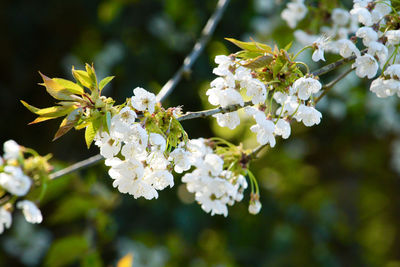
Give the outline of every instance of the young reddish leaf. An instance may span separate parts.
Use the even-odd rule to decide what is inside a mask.
[[[112,80],[114,80],[112,79],[116,76],[109,76],[105,78],[100,81],[99,85],[99,89],[100,91]]]
[[[256,69],[264,67],[268,65],[273,61],[273,57],[270,55],[266,55],[264,56],[260,56],[254,59],[250,60],[243,64],[243,66],[248,67],[246,68]]]
[[[28,124],[29,125],[35,124],[38,123],[49,120],[54,119],[56,118],[54,117],[47,117],[43,116],[42,118],[42,116],[37,118],[36,119]]]
[[[62,136],[72,129],[75,125],[79,119],[79,114],[78,110],[75,110],[65,118],[64,119],[61,123],[59,128],[54,137],[53,140],[54,141]]]

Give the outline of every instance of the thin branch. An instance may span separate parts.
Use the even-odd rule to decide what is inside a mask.
[[[316,104],[332,89],[336,84],[337,83],[347,76],[350,73],[355,69],[353,68],[351,68],[341,74],[333,80],[324,86],[322,87],[323,91],[320,96],[315,99],[314,103]]]
[[[91,157],[87,159],[76,163],[70,166],[53,173],[49,175],[49,178],[52,179],[56,179],[67,174],[74,172],[83,168],[89,167],[94,165],[105,159],[99,154],[96,155]]]
[[[178,121],[188,120],[198,118],[203,118],[211,116],[218,113],[223,113],[232,112],[238,110],[247,106],[250,106],[254,104],[250,101],[246,101],[242,107],[240,104],[236,104],[230,105],[224,108],[220,107],[218,108],[201,111],[195,112],[188,112],[181,116],[182,117],[177,118]]]
[[[320,76],[329,72],[349,62],[353,61],[357,57],[354,55],[347,58],[344,58],[342,59],[327,65],[311,73],[315,76]]]
[[[184,60],[183,64],[175,74],[162,88],[155,99],[159,102],[161,102],[172,92],[179,82],[184,74],[189,72],[192,66],[202,52],[205,46],[210,39],[227,6],[230,0],[219,0],[216,9],[212,15],[209,19],[202,31],[201,36],[196,43],[193,48],[191,52]]]

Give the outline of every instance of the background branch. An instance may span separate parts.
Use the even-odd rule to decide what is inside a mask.
[[[193,48],[191,52],[184,60],[183,64],[170,80],[164,85],[158,94],[156,98],[157,102],[161,102],[172,92],[179,82],[185,73],[189,73],[192,66],[199,56],[210,39],[227,6],[230,0],[219,0],[216,9],[212,15],[209,19],[202,31],[201,36],[196,43]]]

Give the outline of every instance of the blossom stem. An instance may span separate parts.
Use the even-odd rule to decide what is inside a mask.
[[[211,37],[226,8],[230,0],[219,0],[216,8],[214,12],[207,22],[205,26],[202,31],[201,36],[196,43],[193,48],[191,52],[184,60],[183,64],[175,74],[162,88],[156,97],[157,102],[162,102],[174,89],[177,85],[181,79],[183,75],[190,73],[190,70],[192,66],[204,49],[205,45],[207,44]]]

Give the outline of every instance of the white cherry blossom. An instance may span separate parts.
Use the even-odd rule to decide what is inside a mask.
[[[43,217],[41,212],[37,206],[31,201],[27,200],[25,200],[17,202],[16,207],[20,209],[22,209],[23,214],[27,222],[34,224],[38,224],[42,222],[43,221]]]
[[[131,99],[131,103],[134,108],[139,111],[144,111],[148,110],[149,113],[154,113],[154,110],[156,102],[156,98],[154,94],[149,92],[144,89],[140,87],[138,87],[133,90],[134,95]]]

